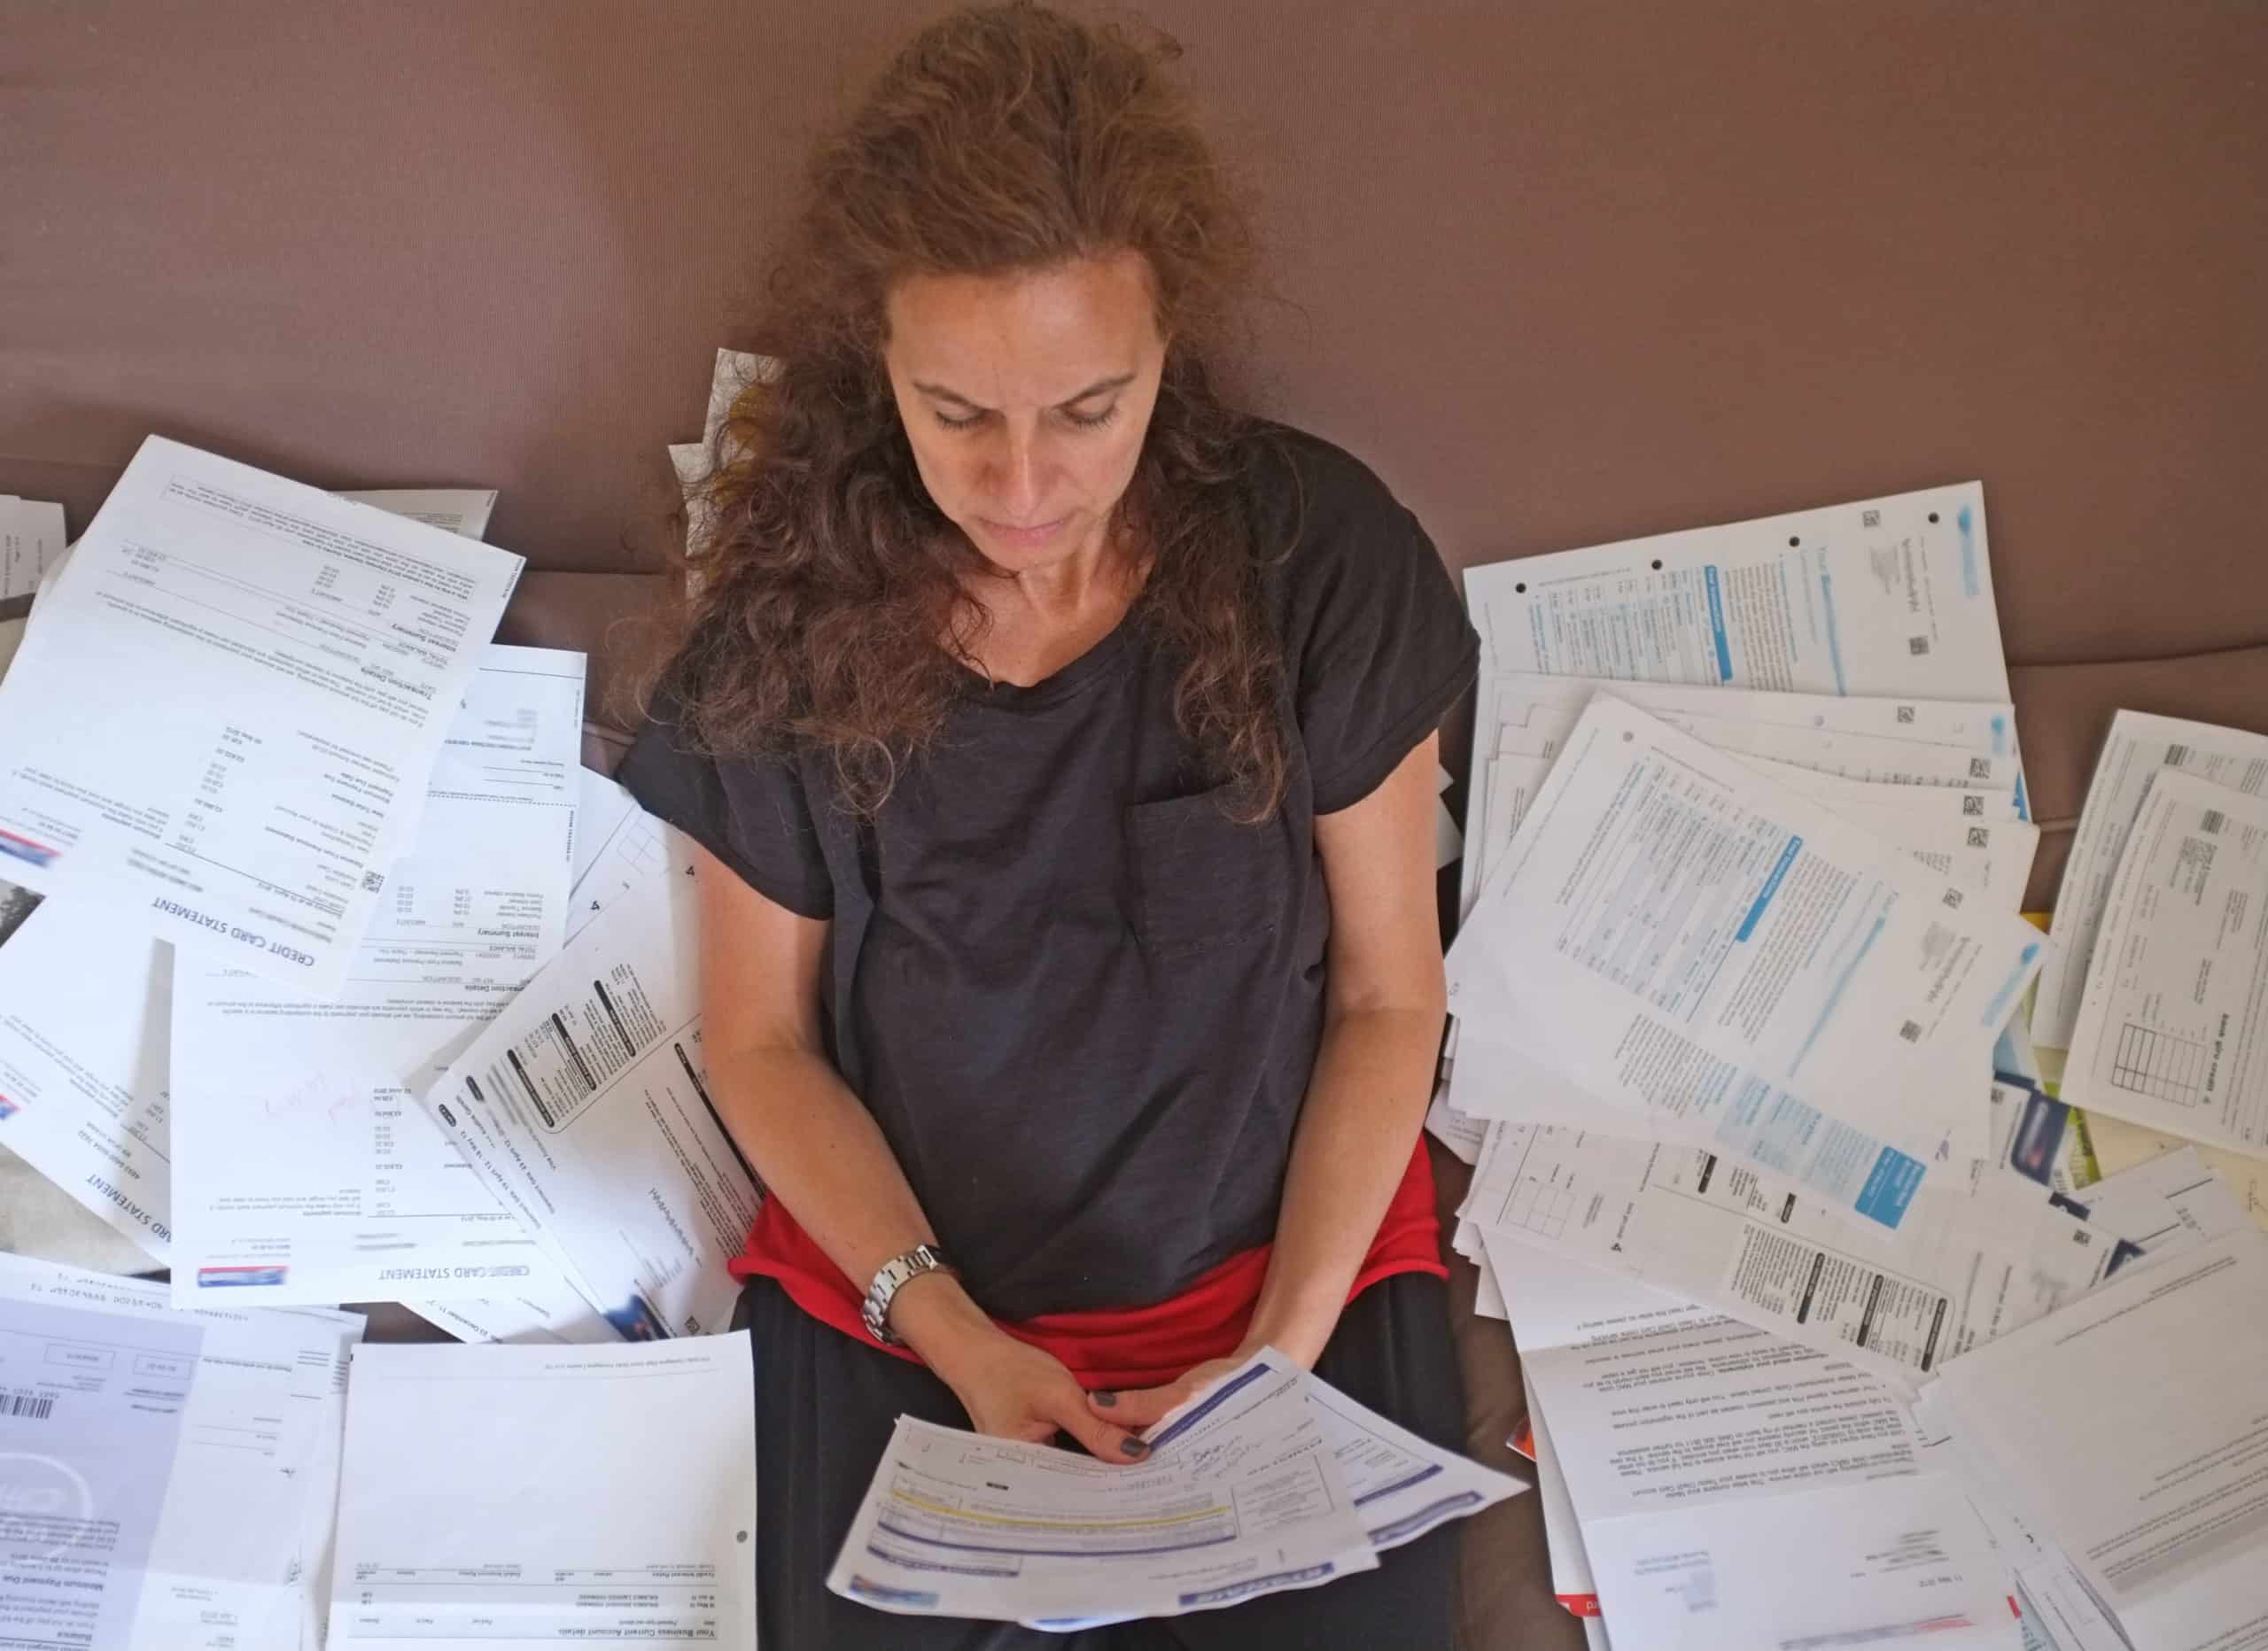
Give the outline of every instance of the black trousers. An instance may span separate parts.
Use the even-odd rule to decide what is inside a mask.
[[[1449,1651],[1456,1601],[1455,1523],[1382,1555],[1379,1570],[1217,1610],[1068,1634],[1043,1633],[1001,1623],[892,1616],[834,1595],[824,1584],[900,1414],[963,1429],[969,1420],[948,1388],[925,1368],[895,1358],[809,1318],[769,1279],[747,1286],[734,1323],[753,1332],[758,1498],[757,1564],[760,1633],[765,1651],[1212,1651],[1270,1647]],[[1413,1273],[1382,1281],[1351,1302],[1316,1368],[1324,1381],[1431,1442],[1461,1450],[1464,1412],[1441,1280]]]

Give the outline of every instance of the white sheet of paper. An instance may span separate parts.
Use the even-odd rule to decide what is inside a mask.
[[[1305,1401],[1320,1425],[1324,1446],[1334,1454],[1344,1483],[1372,1547],[1383,1552],[1412,1540],[1449,1520],[1468,1516],[1526,1489],[1519,1481],[1425,1441],[1309,1374],[1303,1382]]]
[[[337,996],[321,1000],[202,958],[177,964],[174,994],[175,1223],[176,1302],[222,1286],[278,1303],[473,1296],[559,1282],[534,1246],[414,1098],[558,950],[567,919],[585,663],[582,654],[491,645],[468,688],[436,769],[418,841],[392,869],[387,897]]]
[[[1580,1617],[1596,1618],[1600,1607],[1595,1577],[1561,1464],[1545,1416],[1531,1386],[1526,1389],[1527,1426],[1534,1454],[1540,1508],[1543,1521],[1553,1592],[1563,1608]]]
[[[340,492],[336,497],[371,506],[476,541],[484,539],[488,521],[499,495],[494,489],[387,489]]]
[[[774,358],[719,347],[716,353],[704,421],[702,446],[711,445],[739,395],[752,384],[774,382],[781,370],[781,363]]]
[[[1949,1412],[1942,1403],[1934,1403],[1935,1385],[1924,1388],[1914,1409],[1922,1438],[1922,1461],[1932,1470],[1951,1473],[1962,1485],[2003,1561],[2013,1572],[2026,1651],[2132,1651],[2124,1636],[2061,1550],[2008,1507],[2005,1490],[1978,1453],[1947,1426]]]
[[[647,866],[639,882],[586,926],[495,1019],[425,1096],[426,1105],[465,1158],[573,1283],[628,1337],[703,1334],[728,1322],[739,1291],[726,1267],[742,1246],[760,1195],[712,1110],[703,1084],[697,973],[698,900],[690,842],[664,832],[666,856]]]
[[[2185,1150],[2194,1153],[2202,1167],[2218,1174],[2256,1225],[2268,1231],[2268,1159],[2195,1144],[2104,1114],[2086,1114],[2086,1134],[2095,1164],[2105,1176],[2148,1163],[2166,1154]]]
[[[1781,763],[1855,782],[1984,792],[2017,809],[2022,771],[2016,756],[1983,754],[1971,748],[1771,722],[1697,716],[1681,710],[1659,712],[1641,705],[1650,717],[1688,733],[1712,748],[1747,759]],[[1495,748],[1499,755],[1554,756],[1578,724],[1585,702],[1534,707],[1532,718],[1520,725],[1500,725]],[[1603,691],[1620,699],[1611,683]]]
[[[665,885],[671,850],[663,823],[640,808],[620,786],[584,771],[584,809],[579,815],[575,873],[565,935],[571,942],[617,900],[635,890],[650,896]]]
[[[1950,1364],[1932,1390],[1949,1407],[1961,1435],[1987,1452],[2019,1512],[2049,1535],[2117,1613],[2133,1643],[2160,1651],[2195,1651],[2241,1644],[2268,1632],[2268,1570],[2259,1560],[2268,1532],[2268,1498],[2261,1494],[2259,1453],[2268,1430],[2261,1399],[2268,1357],[2268,1236],[2247,1227],[2170,1262],[2122,1277],[2051,1317]]]
[[[301,1593],[313,1559],[308,1532],[330,1512],[315,1502],[336,1463],[335,1414],[349,1347],[361,1336],[362,1319],[344,1313],[170,1312],[164,1286],[0,1255],[0,1624],[31,1636],[20,1643],[114,1651],[163,1647],[169,1651],[283,1651],[297,1645]]]
[[[751,1348],[744,1332],[661,1344],[602,1346],[387,1345],[359,1348],[351,1374],[330,1636],[333,1648],[395,1646],[423,1651],[491,1651],[501,1643],[658,1641],[755,1647],[757,1471]]]
[[[1908,1639],[1982,1646],[2008,1644],[2006,1571],[1953,1482],[1923,1469],[1918,1431],[1900,1391],[1845,1359],[1745,1326],[1708,1309],[1490,1234],[1488,1252],[1505,1285],[1529,1392],[1550,1418],[1554,1441],[1604,1614],[1639,1643],[1746,1647],[1793,1643],[1895,1643]],[[1829,1570],[1765,1586],[1792,1530]],[[1877,1547],[1886,1531],[1899,1532],[1898,1558],[1885,1562]]]
[[[62,556],[66,545],[65,515],[62,505],[27,500],[0,494],[0,600],[32,595],[48,570]]]
[[[835,1593],[887,1611],[1069,1624],[1208,1609],[1377,1567],[1376,1554],[1355,1513],[1339,1461],[1305,1397],[1305,1372],[1268,1350],[1246,1361],[1152,1431],[1153,1453],[1138,1465],[1106,1464],[1069,1450],[979,1437],[901,1416],[827,1581]]]
[[[388,865],[408,842],[452,714],[520,573],[520,558],[153,437],[144,443],[47,594],[0,691],[0,861],[27,887],[110,902],[159,937],[322,994],[334,990],[379,904]]]
[[[1466,570],[1466,597],[1491,669],[1838,694],[2003,701],[2010,698],[1991,579],[1982,484],[1969,484],[1543,555]]]
[[[1501,724],[1517,714],[1523,722],[1533,707],[1557,705],[1576,714],[1595,692],[1604,689],[1654,715],[1762,724],[1953,747],[1995,756],[2015,756],[2017,747],[2013,706],[2006,701],[1964,701],[1893,697],[1860,697],[1639,679],[1548,676],[1522,671],[1493,670],[1481,679],[1477,703],[1490,709],[1492,720]]]
[[[86,910],[66,897],[41,900],[26,891],[0,889],[0,1143],[160,1264],[171,1261],[173,1238],[167,1057],[174,950],[101,908]]]
[[[1604,1618],[1626,1642],[1689,1651],[1752,1651],[1758,1647],[1908,1646],[1940,1651],[2020,1651],[2022,1631],[2009,1599],[2011,1580],[1959,1482],[1944,1473],[1924,1473],[1866,1484],[1828,1485],[1744,1505],[1737,1523],[1702,1506],[1669,1508],[1645,1519],[1608,1520],[1586,1527],[1586,1542],[1600,1588]]]
[[[1450,1003],[1461,1023],[1459,1055],[1478,1029],[1620,1105],[1739,1126],[1749,1158],[1793,1173],[1868,1218],[1895,1228],[1946,1130],[1947,1074],[1985,1072],[2000,1028],[2036,969],[2041,938],[2016,917],[1963,910],[1966,895],[1897,849],[1632,708],[1596,697],[1449,953]]]
[[[465,1342],[497,1342],[524,1345],[599,1345],[621,1339],[615,1328],[564,1282],[538,1293],[455,1300],[415,1300],[403,1303],[413,1312]]]
[[[2247,794],[2258,795],[2268,787],[2268,735],[2121,709],[2116,715],[2096,762],[2055,905],[2053,934],[2057,945],[2042,974],[2030,1030],[2035,1043],[2061,1050],[2069,1048],[2077,1027],[2097,937],[2119,864],[2154,776],[2170,768]]]
[[[1993,1197],[1928,1187],[1915,1198],[1913,1221],[1892,1237],[1868,1221],[1844,1218],[1787,1186],[1693,1150],[1568,1129],[1507,1125],[1493,1131],[1463,1211],[1478,1226],[1713,1306],[1745,1322],[1852,1359],[1881,1376],[1910,1384],[1957,1355],[2045,1314],[2104,1279],[2117,1257],[2117,1240],[2020,1182]]]
[[[2159,769],[2126,843],[2100,926],[2078,1024],[2059,1091],[2073,1105],[2237,1152],[2268,1158],[2268,798],[2245,795],[2170,766]]]

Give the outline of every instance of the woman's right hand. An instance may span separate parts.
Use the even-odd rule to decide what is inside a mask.
[[[1068,1434],[1099,1461],[1123,1465],[1145,1460],[1149,1447],[1133,1433],[1098,1417],[1086,1392],[1064,1365],[1043,1350],[1009,1336],[991,1322],[948,1274],[930,1274],[909,1283],[892,1304],[891,1325],[957,1396],[978,1433],[1033,1443],[1050,1443],[1059,1431]]]

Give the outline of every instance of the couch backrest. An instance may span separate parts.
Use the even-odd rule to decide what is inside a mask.
[[[1223,145],[1258,189],[1283,303],[1262,314],[1252,398],[1370,456],[1459,564],[1981,475],[2011,657],[2024,663],[2132,657],[2268,640],[2268,567],[2249,494],[2268,422],[2268,6],[2017,0],[1629,0],[1383,6],[1363,0],[1149,0],[1144,12],[1177,35]],[[159,430],[328,486],[478,483],[503,490],[491,536],[548,570],[637,567],[671,499],[663,445],[695,436],[712,346],[743,342],[751,283],[810,140],[933,4],[400,0],[380,7],[250,0],[217,11],[113,0],[1,4],[0,491],[66,500],[76,531],[144,432]]]

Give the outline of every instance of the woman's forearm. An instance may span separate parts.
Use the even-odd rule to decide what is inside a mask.
[[[882,1265],[936,1236],[906,1178],[873,1117],[822,1055],[794,1049],[765,1049],[711,1062],[711,1075],[724,1123],[759,1176],[835,1265],[862,1291]],[[891,1328],[934,1365],[946,1340],[991,1326],[989,1320],[950,1275],[933,1273],[905,1285],[892,1306]]]
[[[1343,1012],[1327,1020],[1293,1143],[1270,1262],[1247,1341],[1269,1345],[1311,1367],[1328,1340],[1388,1205],[1409,1167],[1410,1149],[1423,1123],[1443,1025],[1442,1012],[1431,1007],[1379,1007]]]

